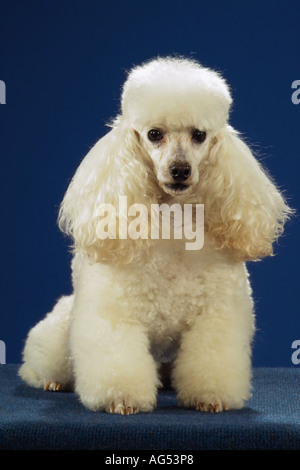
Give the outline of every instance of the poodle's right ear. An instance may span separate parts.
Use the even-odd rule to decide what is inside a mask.
[[[244,261],[249,260],[257,260],[273,253],[273,244],[283,232],[285,223],[293,213],[292,209],[288,207],[283,196],[262,166],[254,156],[250,149],[243,141],[235,130],[228,125],[215,136],[207,161],[203,165],[200,180],[200,192],[203,196],[205,209],[207,230],[220,248],[226,247],[234,251],[235,257]]]
[[[128,206],[137,202],[144,203],[151,198],[151,194],[146,194],[146,189],[151,192],[150,173],[140,147],[138,136],[134,130],[118,123],[108,134],[98,141],[83,160],[76,172],[68,188],[61,205],[59,215],[59,228],[74,239],[74,251],[82,250],[91,258],[97,261],[118,262],[130,261],[140,250],[139,244],[146,245],[145,240],[121,239],[109,237],[102,239],[97,231],[100,218],[99,213],[99,207],[103,204],[110,204],[116,209],[115,225],[119,219],[119,196],[126,196]]]

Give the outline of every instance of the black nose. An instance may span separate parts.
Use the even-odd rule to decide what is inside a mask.
[[[173,179],[178,182],[187,180],[190,177],[191,173],[191,166],[187,163],[179,162],[175,162],[171,164],[169,168],[169,172]]]

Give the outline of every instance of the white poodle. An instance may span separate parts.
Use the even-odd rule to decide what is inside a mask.
[[[92,148],[79,167],[66,193],[60,209],[59,221],[61,229],[74,239],[73,280],[74,294],[60,299],[50,314],[30,331],[25,347],[20,375],[30,385],[51,390],[74,389],[87,409],[127,414],[153,410],[160,381],[159,368],[162,363],[172,363],[171,378],[180,405],[203,411],[218,411],[241,408],[251,394],[251,342],[254,330],[253,304],[245,261],[256,260],[272,254],[272,245],[281,233],[291,211],[271,180],[234,129],[227,124],[229,109],[232,101],[227,84],[219,74],[202,66],[194,60],[167,57],[154,60],[132,69],[123,88],[121,113],[111,125],[112,130]],[[187,249],[187,237],[174,236],[175,228],[168,237],[151,237],[151,231],[136,227],[150,218],[151,208],[159,208],[163,203],[181,208],[189,204],[195,208],[204,205],[204,243],[202,249]],[[124,231],[135,219],[135,237]],[[124,213],[124,195],[129,212]],[[193,228],[198,222],[193,212]]]

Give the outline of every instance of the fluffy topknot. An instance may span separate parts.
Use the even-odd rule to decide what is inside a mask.
[[[122,118],[139,131],[147,125],[162,123],[169,125],[184,126],[191,126],[208,131],[217,131],[226,124],[232,100],[230,94],[229,88],[224,79],[216,72],[202,66],[194,60],[166,57],[168,58],[159,58],[132,69],[129,74],[123,88],[122,101]]]

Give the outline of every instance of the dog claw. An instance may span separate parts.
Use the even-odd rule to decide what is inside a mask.
[[[127,406],[126,411],[126,415],[135,414],[137,414],[137,407],[129,406]]]
[[[138,411],[137,407],[135,407],[131,405],[126,405],[125,401],[122,401],[122,402],[116,405],[114,402],[111,403],[108,410],[110,412],[108,413],[116,414],[127,415],[136,414]]]
[[[196,410],[200,411],[204,411],[212,413],[218,413],[222,411],[222,410],[227,411],[228,409],[227,405],[216,403],[212,403],[206,404],[202,402],[196,404]]]
[[[50,390],[49,389],[51,382],[47,382],[44,386],[44,391]]]
[[[111,413],[115,413],[115,406],[113,401],[110,406],[109,411]]]
[[[62,384],[58,382],[46,382],[44,386],[44,391],[61,391],[62,387]]]

